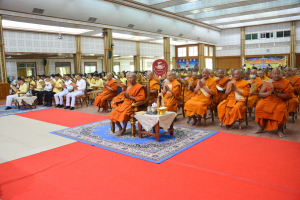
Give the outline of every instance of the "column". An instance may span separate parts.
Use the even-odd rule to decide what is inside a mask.
[[[48,76],[50,75],[49,63],[49,59],[47,58],[48,59],[44,59],[46,60],[46,64],[44,68],[45,70],[45,75]]]
[[[136,71],[140,71],[140,42],[136,42],[136,55],[134,57],[134,70]]]
[[[103,37],[104,43],[104,64],[103,69],[108,73],[113,71],[113,42],[112,33],[112,29],[108,29],[106,28],[104,29],[103,30],[104,35],[103,33],[104,39]]]
[[[240,67],[243,68],[245,55],[245,27],[241,27],[241,32],[240,30],[241,34],[241,39],[240,44],[241,42],[240,49]]]
[[[198,52],[199,57],[198,55],[199,67],[199,71],[200,71],[205,68],[205,64],[204,51],[204,44],[200,43],[198,45],[198,50],[199,54]]]
[[[216,59],[216,46],[214,46],[213,49],[213,70],[216,70],[217,66]]]
[[[296,21],[292,21],[291,24],[290,42],[290,67],[296,67],[296,62],[295,47],[296,39],[295,41],[296,35]]]
[[[164,56],[164,58],[168,64],[168,71],[170,71],[170,63],[171,65],[170,58],[170,38],[166,37],[164,37],[163,40]]]
[[[175,69],[177,69],[176,61],[176,57],[172,57],[172,65],[173,69],[177,70]]]
[[[102,62],[102,70],[103,72],[107,72],[105,66],[105,59],[103,57]]]
[[[73,55],[74,61],[74,68],[75,74],[82,73],[82,60],[81,43],[81,36],[75,36],[76,42],[76,54]]]
[[[0,99],[5,99],[8,94],[9,96],[9,84],[7,81],[7,72],[6,67],[5,54],[4,39],[3,35],[2,20],[2,15],[0,15]]]

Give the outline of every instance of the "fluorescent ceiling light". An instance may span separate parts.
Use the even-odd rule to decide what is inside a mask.
[[[55,26],[45,25],[30,23],[21,22],[6,20],[2,20],[2,24],[3,28],[8,29],[13,29],[29,31],[37,31],[44,32],[57,33],[61,32],[63,34],[75,34],[75,35],[84,33],[92,31],[95,31],[93,30],[85,29],[71,28]]]
[[[143,40],[147,40],[154,39],[154,38],[142,36],[138,36],[126,34],[118,33],[112,33],[112,37],[117,39],[132,40],[140,41]],[[97,34],[91,36],[102,37],[102,33]]]
[[[184,40],[174,41],[172,38],[170,41],[171,46],[172,45],[180,45],[193,44],[197,44],[197,42],[186,41]],[[155,40],[151,41],[148,41],[154,43],[158,43],[162,44],[163,42],[163,40]]]

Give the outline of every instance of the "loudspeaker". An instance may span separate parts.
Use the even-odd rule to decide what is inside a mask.
[[[109,50],[109,59],[113,58],[112,57],[112,52],[113,51]]]
[[[47,60],[45,58],[44,60],[44,66],[48,65],[47,64]]]

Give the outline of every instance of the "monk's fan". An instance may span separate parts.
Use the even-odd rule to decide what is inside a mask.
[[[239,93],[235,92],[235,96],[236,100],[244,100],[245,98],[241,95]],[[239,90],[242,92],[243,92],[243,90]]]
[[[251,85],[250,92],[251,93],[252,93],[257,90],[257,86],[256,83],[254,83]]]
[[[202,88],[200,88],[201,92],[206,96],[204,97],[209,97],[211,95],[209,94],[208,94],[204,88],[205,87],[208,89],[210,89],[206,86],[205,86]]]

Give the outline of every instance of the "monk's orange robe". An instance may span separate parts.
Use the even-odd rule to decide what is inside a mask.
[[[213,103],[214,111],[217,111],[217,107],[222,101],[226,99],[225,91],[218,91],[217,89],[216,95],[213,96]],[[227,88],[227,85],[230,80],[225,75],[224,77],[220,79],[220,78],[215,79],[216,81],[216,85],[222,88]]]
[[[196,114],[202,116],[207,113],[207,110],[208,106],[212,104],[212,100],[211,95],[206,96],[201,92],[203,91],[199,90],[196,96],[191,98],[185,105],[184,110],[185,110],[185,114],[187,117],[192,116]],[[213,95],[216,94],[216,82],[214,78],[209,77],[203,84],[213,91]]]
[[[265,75],[264,76],[264,77],[260,79],[263,81],[267,81],[271,79]]]
[[[181,92],[181,86],[177,80],[173,80],[172,83],[172,94],[166,93],[164,96],[164,103],[166,108],[167,106],[167,111],[172,111],[177,113],[177,103],[180,98]]]
[[[264,127],[265,130],[273,130],[279,126],[285,124],[287,121],[289,113],[288,112],[288,100],[285,100],[279,97],[272,94],[265,98],[266,99],[261,99],[258,103],[255,110],[255,121],[259,123],[260,125]],[[285,94],[291,99],[293,95],[293,88],[289,81],[283,78],[282,77],[279,81],[275,82],[272,83],[274,88],[280,92],[284,93]],[[267,87],[267,92],[270,91],[271,87]]]
[[[135,100],[132,100],[128,98],[125,98],[123,103],[117,107],[110,113],[109,118],[112,122],[117,122],[117,121],[121,122],[125,121],[129,121],[129,115],[135,112],[132,109],[132,104],[136,102],[143,101],[145,100],[145,92],[142,85],[137,83],[135,85],[131,86],[127,89],[127,91],[130,96],[135,98]]]
[[[256,90],[252,91],[252,93],[254,93],[258,94],[263,84],[263,82],[260,78],[256,77],[256,78],[250,81],[251,86],[253,86],[253,84],[256,84]],[[256,106],[258,101],[259,101],[258,95],[250,95],[248,98],[248,102],[247,107],[251,109],[252,109]]]
[[[296,113],[299,105],[299,100],[293,91],[293,95],[292,99],[289,100],[288,109],[288,113],[294,112],[295,113]],[[296,79],[298,78],[294,76],[292,76],[284,78],[291,82],[291,84],[294,90],[294,86],[292,85],[298,85],[299,88],[300,83],[300,79]]]
[[[107,104],[106,100],[110,98],[114,97],[116,90],[117,92],[118,87],[117,82],[114,79],[110,80],[107,84],[107,86],[112,88],[114,90],[112,91],[106,88],[104,88],[103,92],[96,97],[94,103],[94,105],[100,107],[100,108],[105,106]]]
[[[124,100],[124,97],[123,92],[126,91],[126,87],[122,87],[122,92],[115,97],[113,98],[112,103],[111,105],[114,110],[117,106],[117,105],[113,103],[116,102],[117,102],[121,100]],[[126,84],[128,88],[130,85],[131,84],[127,81],[126,80],[127,83]]]
[[[292,86],[296,92],[296,95],[300,96],[300,76],[292,76],[292,83],[291,81]]]
[[[156,91],[160,90],[160,86],[158,82],[156,80],[152,79],[151,81],[150,79],[150,92],[152,90],[156,90]],[[151,92],[148,98],[149,101],[154,100],[152,99],[156,98],[156,95],[155,94],[151,94]]]
[[[246,113],[245,111],[246,107],[245,102],[246,104],[245,99],[237,100],[235,96],[235,92],[233,91],[228,95],[227,99],[221,102],[218,107],[218,116],[222,124],[226,125],[230,125],[234,123],[237,119],[241,119],[245,117]],[[245,98],[249,96],[250,90],[250,86],[249,82],[242,79],[238,81],[233,82],[238,90],[242,90],[242,96]]]
[[[184,95],[184,103],[185,103],[191,99],[191,98],[196,96],[195,92],[193,91],[195,90],[192,90],[188,89]],[[195,89],[199,80],[200,79],[196,79],[192,84],[192,87]],[[191,82],[193,80],[192,78]]]

